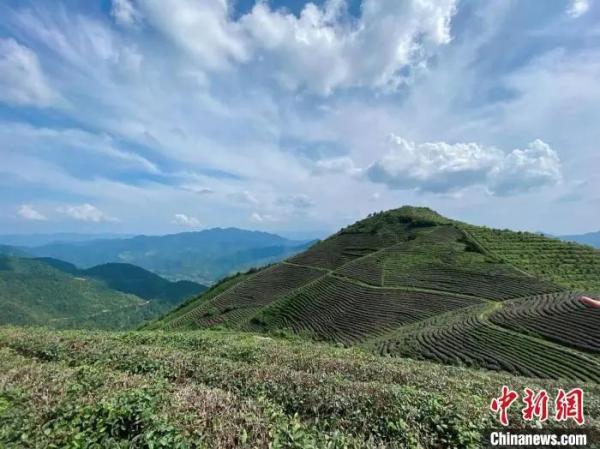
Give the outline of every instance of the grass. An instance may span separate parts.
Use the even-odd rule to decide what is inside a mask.
[[[0,447],[78,447],[323,448],[480,447],[482,434],[495,423],[488,410],[489,402],[505,383],[514,388],[545,388],[550,392],[574,386],[570,382],[532,379],[415,361],[378,357],[356,349],[342,349],[295,339],[285,340],[232,332],[200,331],[180,333],[142,332],[122,333],[102,332],[53,331],[0,327]],[[579,384],[586,392],[585,410],[589,428],[600,428],[600,387],[596,384]],[[515,408],[511,417],[517,427],[524,425]]]

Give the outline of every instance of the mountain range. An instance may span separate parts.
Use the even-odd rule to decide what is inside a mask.
[[[563,240],[575,242],[595,247],[596,248],[600,248],[600,231],[592,232],[583,234],[575,235],[570,235],[560,236],[559,238]]]
[[[312,242],[291,240],[269,233],[243,230],[235,228],[216,228],[207,230],[159,236],[140,236],[121,238],[91,239],[71,240],[58,241],[37,245],[7,246],[11,242],[22,241],[13,237],[3,240],[0,236],[0,243],[7,242],[0,253],[36,257],[48,257],[65,261],[82,268],[86,268],[107,263],[128,263],[136,265],[171,280],[189,280],[205,284],[210,284],[225,276],[257,266],[265,265],[288,257],[306,248]],[[52,238],[48,236],[43,237],[47,240]],[[60,235],[55,238],[61,240]]]

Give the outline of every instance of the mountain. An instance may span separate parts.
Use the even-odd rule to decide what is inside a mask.
[[[48,234],[10,234],[0,235],[0,245],[17,246],[32,247],[45,245],[53,243],[58,243],[81,242],[104,239],[127,238],[133,236],[126,234],[113,234],[109,233],[97,234],[65,233],[52,233]]]
[[[131,264],[117,263],[107,263],[84,270],[79,271],[80,275],[96,279],[105,283],[109,288],[123,292],[133,294],[141,298],[149,300],[154,299],[159,299],[166,303],[173,305],[177,305],[183,300],[190,297],[198,295],[208,288],[192,281],[179,281],[171,282],[149,271]]]
[[[225,229],[217,228],[203,231],[182,233],[162,236],[139,236],[131,238],[107,239],[79,242],[55,243],[26,249],[27,253],[39,257],[49,257],[63,260],[83,268],[114,262],[134,264],[171,280],[190,280],[205,284],[210,284],[223,277],[239,271],[244,271],[254,266],[264,265],[281,260],[305,249],[310,242],[305,242],[289,240],[273,234],[229,228]]]
[[[35,259],[0,256],[0,307],[3,312],[0,317],[0,324],[41,325],[60,328],[80,327],[87,328],[121,329],[135,327],[145,320],[158,316],[184,300],[203,291],[206,287],[189,281],[171,282],[141,268],[127,264],[108,264],[82,270],[69,263],[55,259]]]
[[[100,265],[87,269],[79,269],[73,264],[52,258],[36,258],[39,260],[63,272],[76,276],[94,279],[102,282],[111,289],[135,295],[143,299],[152,300],[159,300],[167,304],[176,305],[185,299],[199,294],[206,290],[206,286],[190,281],[181,281],[171,282],[149,271],[135,265],[123,263],[109,263]]]
[[[600,252],[588,247],[528,233],[474,226],[446,218],[427,208],[404,207],[371,215],[284,261],[251,274],[239,275],[212,289],[162,318],[148,325],[149,329],[185,330],[218,326],[245,331],[291,333],[314,339],[360,346],[380,354],[407,357],[507,371],[520,375],[579,381],[600,381],[600,363],[594,356],[600,352],[600,311],[579,300],[581,291],[600,292]]]
[[[21,257],[25,257],[28,255],[27,254],[23,249],[7,245],[4,245],[0,244],[0,255],[8,256]]]
[[[145,300],[109,288],[101,282],[65,273],[41,261],[23,258],[0,256],[0,324],[41,325],[60,328],[75,327],[88,328],[92,327],[113,329],[130,327],[142,322],[146,318],[150,318],[157,313]]]
[[[559,238],[566,241],[570,241],[595,247],[596,248],[600,248],[600,231],[596,232],[592,232],[584,234],[576,235],[570,235],[560,236]]]

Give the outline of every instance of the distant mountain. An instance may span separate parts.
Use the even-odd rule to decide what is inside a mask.
[[[0,324],[42,325],[61,328],[72,327],[122,329],[136,326],[146,319],[151,319],[205,290],[207,287],[188,281],[170,282],[144,269],[128,264],[107,264],[80,271],[75,265],[57,259],[47,258],[34,259],[0,256]]]
[[[86,278],[74,276],[56,269],[42,261],[30,259],[0,256],[0,324],[39,325],[60,328],[68,328],[72,327],[118,329],[133,327],[160,312],[164,307],[155,307],[149,302],[135,296],[110,289],[104,283]]]
[[[41,261],[63,272],[75,276],[91,278],[102,282],[111,289],[135,295],[145,300],[156,300],[169,305],[177,305],[183,300],[199,294],[206,290],[206,286],[190,281],[181,281],[171,282],[149,271],[135,265],[123,263],[109,263],[100,265],[87,269],[79,269],[73,264],[52,258],[37,258],[36,260]]]
[[[0,255],[9,256],[21,257],[25,257],[28,255],[27,254],[23,249],[7,245],[0,244]]]
[[[537,234],[479,227],[446,218],[427,208],[404,207],[372,215],[343,229],[299,254],[264,269],[231,278],[159,319],[146,325],[148,329],[179,330],[218,327],[254,332],[295,333],[299,336],[349,345],[358,345],[384,355],[416,358],[507,371],[518,375],[598,382],[600,378],[600,310],[581,300],[582,290],[593,298],[600,296],[600,252],[589,247]]]
[[[276,262],[304,250],[311,242],[294,241],[269,233],[231,228],[216,228],[204,231],[183,233],[161,236],[138,236],[130,238],[106,239],[79,242],[55,243],[24,249],[33,256],[54,258],[66,261],[82,268],[86,268],[107,263],[130,263],[144,268],[171,280],[190,280],[205,284],[210,284],[225,276],[254,267]]]
[[[576,235],[570,235],[560,236],[559,238],[566,241],[570,241],[592,246],[596,248],[600,248],[600,231],[596,232],[592,232],[584,234]]]
[[[14,234],[0,235],[0,245],[17,246],[31,247],[45,245],[53,243],[61,243],[82,242],[103,239],[126,238],[132,237],[132,234],[118,234],[110,233],[92,234],[70,233],[53,233],[49,234]]]
[[[172,282],[140,267],[134,265],[122,263],[109,263],[93,267],[89,269],[78,271],[82,275],[102,281],[112,289],[132,294],[144,299],[158,299],[167,304],[176,305],[185,299],[199,294],[206,290],[206,286],[187,280]]]

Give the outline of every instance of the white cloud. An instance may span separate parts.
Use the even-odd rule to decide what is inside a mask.
[[[567,13],[571,17],[576,18],[581,16],[588,11],[590,7],[589,0],[571,0]]]
[[[137,22],[140,18],[140,14],[134,6],[130,0],[112,0],[111,14],[114,18],[116,22],[122,25],[132,25]]]
[[[52,105],[58,97],[51,89],[41,68],[36,53],[10,38],[8,39],[0,39],[0,100],[9,104],[45,107]]]
[[[18,215],[23,218],[27,220],[38,221],[43,221],[47,220],[47,217],[38,211],[32,206],[27,204],[24,204],[19,207],[18,211]]]
[[[280,82],[290,88],[307,88],[318,93],[329,94],[336,88],[363,86],[394,90],[406,79],[400,72],[408,66],[416,67],[430,56],[437,46],[447,44],[450,40],[450,22],[456,7],[455,0],[412,0],[400,2],[396,0],[363,0],[361,7],[362,15],[354,22],[345,14],[346,1],[330,0],[320,7],[308,2],[299,17],[279,11],[271,11],[266,3],[258,2],[250,13],[239,20],[251,37],[257,53],[275,68],[275,73]]]
[[[533,142],[524,150],[516,149],[507,154],[493,147],[485,147],[475,143],[461,143],[449,144],[445,142],[422,143],[417,144],[393,135],[390,138],[391,148],[389,152],[366,169],[366,177],[373,182],[382,183],[393,189],[413,189],[418,191],[440,193],[452,193],[471,186],[482,185],[487,187],[492,194],[501,195],[511,195],[554,184],[561,180],[561,164],[557,153],[539,139]]]
[[[35,154],[50,158],[55,162],[62,161],[71,163],[85,153],[85,161],[89,164],[93,163],[96,170],[105,167],[113,172],[117,169],[134,169],[153,174],[159,174],[160,170],[155,164],[144,157],[133,152],[122,149],[112,137],[106,134],[99,135],[78,129],[37,128],[28,124],[18,123],[0,123],[0,141],[23,154]]]
[[[88,203],[80,205],[70,205],[58,207],[57,212],[64,214],[76,220],[88,222],[106,222],[119,221],[115,218],[107,215],[96,207]]]
[[[387,154],[367,168],[366,175],[371,181],[385,184],[394,189],[414,189],[440,193],[463,188],[483,182],[491,169],[501,158],[501,152],[492,148],[483,148],[474,143],[465,143],[449,144],[444,142],[424,143],[418,144],[403,139],[392,134],[389,140],[391,148]]]
[[[557,184],[562,178],[560,158],[556,152],[547,144],[538,138],[527,146],[524,150],[516,149],[509,153],[489,174],[489,190],[496,195],[505,196],[528,191],[538,188]]]
[[[229,19],[231,12],[228,5],[232,2],[222,0],[141,0],[138,4],[143,13],[145,18],[172,40],[191,54],[200,63],[208,69],[221,69],[229,67],[233,64],[248,60],[249,55],[239,25]]]
[[[257,68],[289,89],[303,89],[322,94],[328,94],[338,88],[361,86],[395,90],[407,77],[400,72],[408,66],[418,67],[440,46],[450,42],[450,22],[456,10],[456,0],[363,0],[360,19],[355,20],[346,13],[346,2],[342,0],[328,0],[322,7],[307,2],[299,16],[280,10],[272,10],[266,1],[258,1],[251,11],[236,21],[231,20],[230,2],[219,0],[194,1],[190,0],[141,0],[139,4],[146,18],[179,45],[187,50],[208,69],[221,69],[253,60]]]
[[[196,228],[200,226],[200,221],[195,217],[184,214],[178,213],[180,214],[175,214],[174,217],[173,223],[176,224],[183,226],[192,228]]]
[[[331,173],[340,173],[353,175],[358,174],[361,172],[360,168],[356,167],[354,161],[349,157],[345,156],[343,157],[324,159],[318,160],[315,164],[315,172],[320,174]]]

